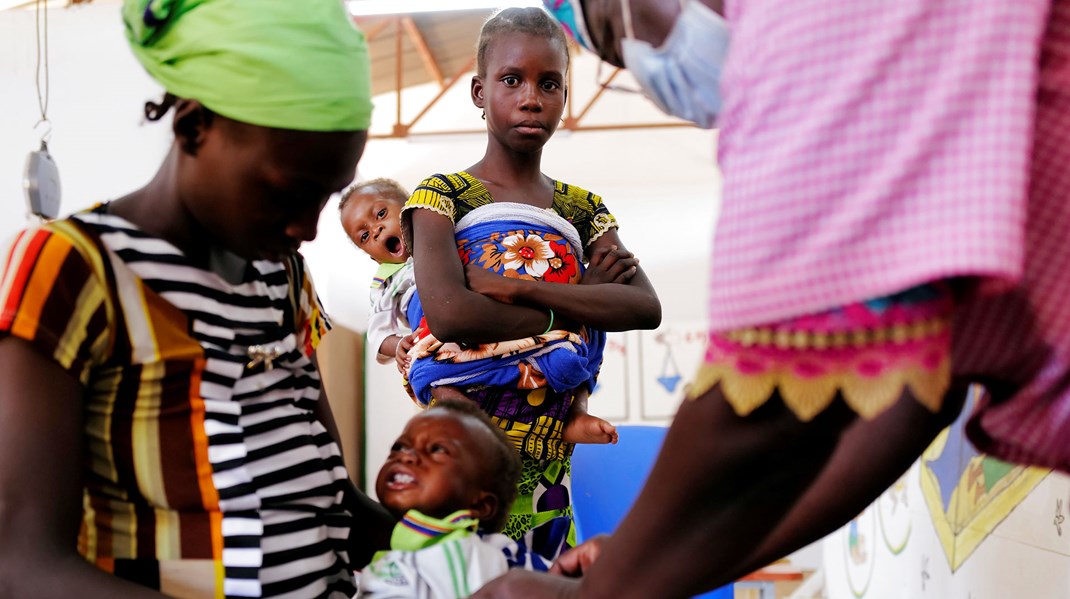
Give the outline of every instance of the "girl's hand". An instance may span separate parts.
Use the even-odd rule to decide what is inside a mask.
[[[415,343],[421,330],[418,328],[409,335],[404,336],[400,338],[395,351],[395,358],[398,370],[402,374],[407,376],[411,364],[411,360],[408,353]]]
[[[469,264],[464,267],[468,288],[475,292],[505,304],[513,304],[513,281],[506,277],[494,273],[474,264]]]
[[[634,277],[638,269],[639,260],[630,252],[615,245],[594,248],[590,260],[580,284],[596,284],[611,283],[626,284]]]

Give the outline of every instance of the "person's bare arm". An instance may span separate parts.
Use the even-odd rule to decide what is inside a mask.
[[[354,521],[349,548],[351,565],[358,569],[369,563],[375,552],[389,548],[391,534],[396,521],[382,505],[372,500],[358,488],[353,480],[347,476],[346,499],[346,507],[352,513]],[[321,423],[338,446],[340,453],[342,448],[341,437],[325,391],[325,387],[321,386],[321,390],[315,413],[317,420]],[[314,353],[313,360],[318,370],[318,362]]]
[[[578,583],[549,576],[508,575],[491,583],[474,596],[481,599],[538,596],[629,599],[655,596],[669,599],[684,598],[721,586],[808,541],[842,526],[902,473],[961,405],[949,400],[947,410],[934,415],[906,392],[893,407],[876,421],[862,422],[843,404],[835,404],[810,422],[802,423],[776,397],[744,419],[735,414],[717,386],[700,398],[683,402],[652,470],[635,504]],[[874,449],[871,442],[874,433],[889,441]],[[622,579],[619,572],[632,573]]]
[[[398,335],[390,335],[383,340],[378,349],[378,355],[386,357],[396,356],[398,347],[402,337]]]
[[[946,396],[941,410],[935,414],[903,401],[873,420],[858,419],[843,433],[834,453],[818,477],[801,496],[796,499],[792,507],[751,556],[735,570],[734,578],[746,575],[825,536],[840,527],[847,515],[859,513],[902,475],[929,445],[939,432],[951,424],[961,411],[966,397],[967,387],[952,387]],[[873,439],[887,436],[889,431],[910,431],[893,443],[874,443]],[[853,492],[844,493],[849,487]]]
[[[569,320],[607,331],[619,331],[656,328],[661,322],[661,305],[652,285],[640,266],[632,259],[625,282],[571,285],[549,283],[508,278],[489,273],[485,276],[477,271],[478,267],[470,267],[467,271],[469,284],[473,290],[496,298],[504,302],[553,308],[555,314]],[[590,250],[593,255],[603,253],[612,248],[626,252],[615,228],[611,229],[593,243]]]
[[[440,341],[483,343],[521,338],[542,333],[551,324],[547,309],[501,303],[470,289],[466,282],[464,267],[457,253],[453,224],[448,219],[427,209],[416,209],[411,212],[414,242],[413,252],[417,288],[430,330]]]
[[[14,337],[2,337],[0,341],[0,454],[0,599],[25,597],[136,598],[164,597],[151,589],[120,579],[89,564],[77,553],[77,537],[81,519],[85,440],[83,432],[83,388],[73,376],[22,340]]]

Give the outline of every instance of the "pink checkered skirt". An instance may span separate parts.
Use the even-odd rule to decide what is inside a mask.
[[[950,382],[952,295],[947,284],[924,285],[899,294],[766,325],[710,334],[704,364],[688,392],[695,397],[720,383],[722,394],[738,414],[745,416],[776,396],[803,421],[810,421],[839,397],[863,417],[873,418],[893,404],[907,388],[914,399],[935,412],[941,405]]]

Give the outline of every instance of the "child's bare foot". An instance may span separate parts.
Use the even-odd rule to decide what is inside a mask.
[[[616,444],[618,440],[618,434],[615,426],[607,421],[587,413],[572,414],[564,426],[563,433],[563,440],[570,443],[595,444]]]

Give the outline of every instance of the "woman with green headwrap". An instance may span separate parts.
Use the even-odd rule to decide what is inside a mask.
[[[139,191],[23,233],[5,250],[0,292],[0,553],[0,597],[347,597],[355,594],[352,571],[389,542],[390,516],[356,490],[347,476],[315,360],[315,347],[329,326],[298,246],[315,237],[318,217],[329,196],[350,182],[364,147],[371,108],[366,45],[338,0],[128,0],[122,8],[127,36],[141,65],[167,90],[163,103],[149,103],[145,114],[154,121],[173,110],[174,143],[154,178]]]

